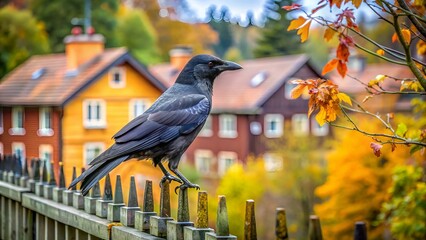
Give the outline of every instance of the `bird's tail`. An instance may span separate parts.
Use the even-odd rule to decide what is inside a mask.
[[[129,156],[125,155],[127,156],[122,156],[115,159],[113,159],[106,161],[97,163],[91,166],[78,177],[72,181],[68,188],[70,188],[74,187],[77,183],[81,182],[81,186],[80,187],[81,193],[85,196],[94,185],[101,179],[105,176],[113,169],[128,158]]]

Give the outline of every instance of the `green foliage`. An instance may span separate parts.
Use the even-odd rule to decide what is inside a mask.
[[[382,211],[380,219],[385,221],[389,224],[392,235],[397,239],[426,239],[426,184],[424,181],[425,176],[424,171],[421,167],[409,166],[399,166],[394,169],[393,174],[393,183],[390,189],[390,200],[383,204]]]
[[[57,0],[53,1],[47,0],[31,0],[29,6],[35,17],[40,21],[44,22],[50,41],[52,52],[64,52],[64,46],[63,41],[65,36],[69,35],[72,28],[71,21],[74,18],[84,19],[84,0]],[[116,21],[115,16],[119,6],[118,0],[92,0],[92,13],[92,25],[97,32],[105,36],[107,47],[111,47],[116,46],[116,42],[114,38],[114,30],[116,26]]]
[[[19,11],[12,7],[5,7],[0,9],[0,79],[8,72],[23,62],[29,57],[34,54],[41,54],[49,51],[49,46],[47,36],[42,24],[37,22],[30,12],[26,11]]]
[[[160,61],[159,50],[157,44],[157,39],[156,32],[149,19],[145,12],[142,10],[135,10],[125,9],[125,14],[118,19],[118,26],[116,29],[116,35],[117,41],[120,46],[126,46],[135,57],[140,61],[146,64],[158,63]]]
[[[254,50],[254,54],[257,58],[261,57],[280,56],[293,54],[301,52],[301,44],[298,36],[285,30],[288,28],[290,22],[287,18],[287,11],[284,11],[280,6],[291,5],[292,1],[286,0],[275,0],[274,2],[277,10],[281,18],[277,20],[269,18],[265,26],[261,31],[261,35],[257,42],[258,44]]]

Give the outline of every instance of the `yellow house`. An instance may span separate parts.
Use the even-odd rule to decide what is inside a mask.
[[[64,54],[54,54],[32,57],[12,72],[6,76],[0,86],[0,118],[6,120],[1,122],[0,128],[6,130],[0,132],[0,154],[9,154],[16,153],[16,146],[19,146],[21,156],[28,159],[42,157],[48,162],[63,163],[68,183],[74,165],[78,168],[85,167],[89,161],[112,144],[112,136],[129,121],[143,112],[156,100],[166,87],[149,72],[146,67],[133,58],[125,48],[104,49],[104,37],[98,34],[88,35],[82,34],[65,37],[66,50]],[[15,121],[20,124],[16,132]]]

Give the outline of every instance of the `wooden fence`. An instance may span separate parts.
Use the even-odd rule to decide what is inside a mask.
[[[179,190],[177,219],[171,218],[170,197],[169,185],[167,181],[161,186],[160,195],[160,212],[154,212],[154,203],[152,182],[148,180],[145,184],[142,207],[138,206],[137,189],[134,177],[130,177],[130,187],[127,205],[124,204],[120,175],[116,176],[116,184],[113,195],[109,175],[105,180],[103,197],[98,183],[91,191],[89,196],[83,197],[79,191],[75,189],[66,190],[62,165],[60,169],[58,182],[54,177],[52,164],[49,172],[46,168],[46,164],[42,161],[35,159],[31,161],[31,173],[29,174],[30,167],[25,163],[23,167],[18,160],[12,156],[0,158],[0,239],[46,239],[50,240],[89,239],[133,240],[176,239],[192,240],[237,239],[229,231],[228,219],[225,196],[218,196],[218,209],[216,219],[216,230],[208,227],[208,215],[207,192],[198,191],[197,216],[195,222],[191,222],[189,215],[188,195],[186,190]],[[245,219],[240,220],[244,227],[244,239],[251,240],[257,239],[255,212],[255,204],[253,200],[246,200]],[[276,239],[289,239],[286,222],[286,211],[282,208],[276,208],[276,226],[271,226],[271,231],[275,231]],[[323,240],[319,218],[311,215],[309,230],[309,239]],[[359,221],[355,225],[354,240],[366,240],[367,236],[365,224]]]

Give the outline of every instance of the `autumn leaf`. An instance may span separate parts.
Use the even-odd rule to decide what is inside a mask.
[[[377,157],[380,157],[381,153],[381,148],[384,146],[380,144],[375,142],[373,142],[370,144],[370,148],[372,148],[374,153]]]
[[[300,35],[301,39],[301,41],[302,43],[306,41],[309,35],[309,30],[311,22],[312,21],[308,21],[305,25],[298,29],[297,34]]]
[[[335,35],[336,31],[329,27],[327,28],[326,29],[324,34],[324,38],[328,43],[331,40],[334,35]]]
[[[424,90],[419,81],[415,80],[404,80],[400,82],[402,83],[401,84],[400,91],[407,90],[411,90],[417,92],[424,91]]]
[[[298,18],[291,21],[289,27],[288,26],[287,31],[295,30],[300,28],[308,19],[303,18],[305,17],[299,16]]]
[[[325,110],[326,109],[321,107],[319,112],[318,113],[315,117],[316,120],[320,126],[323,126],[327,121],[326,122],[327,116],[327,111]]]
[[[397,127],[397,130],[395,132],[396,135],[402,137],[404,137],[407,131],[408,130],[406,125],[403,123],[399,123]]]
[[[357,8],[359,8],[362,2],[362,0],[352,0],[352,4]]]
[[[338,73],[340,74],[342,78],[344,78],[346,74],[347,70],[347,64],[341,61],[338,61],[337,68]]]
[[[345,62],[347,62],[350,54],[349,51],[349,49],[347,45],[343,43],[340,43],[338,46],[336,53],[336,57],[341,60]]]
[[[342,101],[352,106],[352,102],[350,98],[347,94],[341,92],[337,94],[337,97]]]
[[[426,42],[421,40],[419,40],[416,45],[417,50],[417,54],[420,55],[426,55]]]
[[[378,55],[383,56],[385,55],[385,53],[383,49],[378,49],[376,52]]]
[[[396,33],[394,33],[392,37],[392,43],[394,43],[398,41],[398,37]]]
[[[284,6],[281,8],[288,11],[295,10],[296,10],[300,8],[301,6],[302,8],[302,5],[295,3],[291,4],[293,5],[288,6]]]
[[[335,68],[336,68],[339,61],[338,59],[332,59],[323,67],[322,74],[323,75],[324,75],[331,71]]]
[[[298,85],[294,88],[292,89],[291,94],[291,98],[294,99],[298,98],[299,97],[304,93],[305,89],[307,86],[308,85],[304,85],[300,84],[301,85]]]
[[[405,42],[407,43],[405,44],[409,44],[411,40],[411,33],[409,29],[404,28],[404,29],[401,30],[401,32]]]

